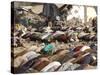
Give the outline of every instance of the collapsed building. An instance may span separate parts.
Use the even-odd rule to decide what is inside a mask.
[[[12,20],[11,25],[12,23],[11,32],[11,60],[12,58],[11,64],[12,72],[15,73],[26,73],[47,72],[63,71],[74,70],[80,70],[91,69],[95,69],[97,65],[97,13],[96,9],[97,10],[96,6],[84,6],[64,4],[42,3],[21,2],[13,2],[12,5],[12,11],[11,16],[12,14]]]

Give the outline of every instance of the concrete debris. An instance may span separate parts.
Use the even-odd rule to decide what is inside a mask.
[[[75,17],[67,21],[67,16],[64,15],[68,15],[73,6],[71,5],[64,5],[61,9],[59,8],[54,4],[45,4],[45,8],[43,8],[43,13],[39,14],[34,13],[30,10],[37,10],[33,8],[35,6],[33,6],[30,8],[29,9],[23,6],[22,8],[20,7],[21,10],[17,9],[18,7],[14,8],[15,13],[16,12],[14,16],[14,27],[12,27],[12,32],[13,32],[11,37],[12,57],[12,66],[14,70],[14,73],[20,73],[45,72],[64,71],[71,70],[75,70],[92,69],[96,68],[97,64],[97,17],[95,17],[89,21],[85,23],[84,24],[80,18],[75,18]],[[52,6],[50,10],[50,13],[49,10],[50,6]],[[62,12],[61,12],[57,10],[62,10]],[[21,11],[24,12],[22,15]],[[52,14],[54,15],[52,18]],[[53,8],[53,12],[52,10]]]

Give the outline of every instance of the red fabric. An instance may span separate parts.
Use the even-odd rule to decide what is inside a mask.
[[[80,49],[84,46],[77,46],[74,50],[74,52],[80,51]]]

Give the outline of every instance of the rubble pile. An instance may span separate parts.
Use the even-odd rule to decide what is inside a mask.
[[[46,72],[62,71],[75,70],[92,69],[96,68],[97,64],[97,21],[96,17],[88,22],[84,23],[82,23],[80,19],[76,18],[73,18],[65,23],[65,21],[63,20],[55,20],[51,23],[46,20],[46,17],[42,16],[44,15],[32,13],[31,9],[27,11],[23,10],[21,10],[28,13],[26,14],[20,14],[20,11],[17,11],[20,9],[14,9],[18,12],[15,15],[15,23],[13,28],[12,29],[13,34],[12,34],[11,38],[12,44],[12,52],[11,50],[12,55],[11,60],[12,58],[12,68],[14,69],[14,73],[21,73]]]

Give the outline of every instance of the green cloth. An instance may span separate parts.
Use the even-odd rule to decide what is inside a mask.
[[[51,53],[54,48],[52,44],[49,44],[45,46],[43,50],[44,50],[45,53]]]

